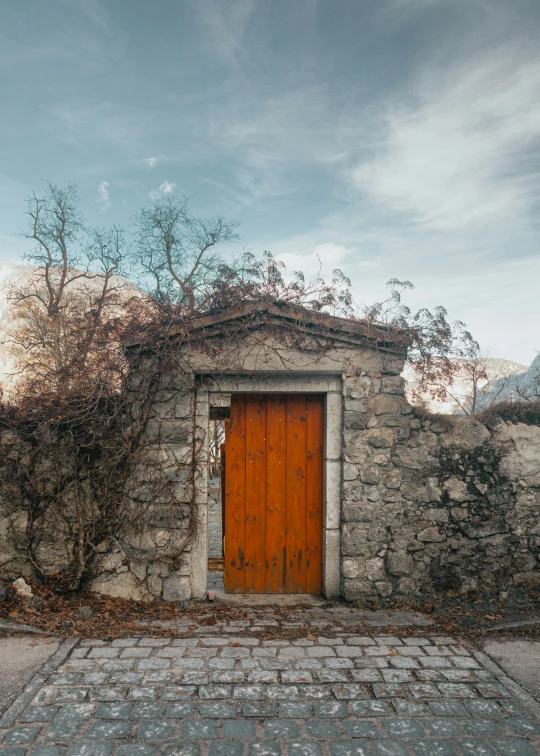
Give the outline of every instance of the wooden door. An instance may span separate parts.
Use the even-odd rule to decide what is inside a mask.
[[[322,540],[324,404],[322,395],[232,394],[231,415],[226,431],[225,520],[225,591],[233,593],[320,593],[322,589]]]

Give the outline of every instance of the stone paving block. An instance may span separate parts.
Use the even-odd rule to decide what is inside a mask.
[[[370,696],[366,688],[362,685],[352,683],[354,684],[344,684],[331,686],[337,700],[356,700],[370,697]]]
[[[146,683],[170,683],[179,676],[177,672],[168,672],[163,669],[154,669],[144,673],[143,681]]]
[[[55,703],[78,702],[83,701],[89,692],[89,688],[57,688],[54,692],[51,700]]]
[[[265,694],[265,688],[260,685],[235,685],[233,692],[233,700],[260,700],[264,698]]]
[[[382,657],[371,657],[367,658],[355,659],[355,668],[374,668],[379,669],[386,668],[390,665],[387,659]]]
[[[374,694],[377,698],[398,697],[403,697],[403,690],[400,684],[396,683],[389,683],[383,684],[379,683],[375,683],[372,685]]]
[[[262,702],[248,702],[243,704],[242,709],[242,713],[244,717],[258,717],[256,718],[272,717],[275,715],[277,704],[271,702],[266,701]]]
[[[169,645],[170,641],[168,639],[152,638],[141,638],[139,642],[139,646],[144,647],[151,647],[156,648],[164,646]]]
[[[281,751],[280,744],[275,741],[266,741],[264,742],[254,742],[249,744],[248,752],[248,756],[281,756]]]
[[[346,638],[346,642],[348,645],[365,646],[371,646],[376,645],[375,640],[370,637],[351,635]]]
[[[129,719],[138,720],[157,720],[162,717],[164,706],[161,702],[137,702],[133,704]]]
[[[466,684],[454,683],[438,683],[437,686],[444,697],[452,698],[456,699],[461,698],[475,698],[476,695],[472,686]]]
[[[411,718],[406,718],[404,717],[399,719],[391,718],[383,720],[383,725],[390,736],[402,738],[421,737],[425,735],[425,732],[418,720]]]
[[[274,647],[264,647],[260,648],[253,648],[253,658],[273,658],[277,656],[278,649]]]
[[[243,748],[243,743],[239,741],[211,741],[209,747],[209,756],[242,756]]]
[[[95,742],[97,743],[84,743],[73,746],[69,751],[69,756],[108,756],[112,753],[113,744]]]
[[[240,739],[253,738],[255,735],[255,727],[254,722],[250,721],[236,720],[232,720],[223,722],[222,737],[227,738],[235,738]]]
[[[357,646],[345,646],[341,647],[337,647],[336,651],[338,657],[348,657],[350,658],[363,657],[364,653],[361,647]]]
[[[456,753],[451,743],[443,740],[421,740],[410,742],[410,746],[415,755],[416,756],[456,756]]]
[[[321,683],[343,682],[347,682],[348,680],[347,672],[339,670],[322,670],[317,673],[317,677]]]
[[[324,666],[331,669],[349,669],[353,668],[353,660],[348,658],[325,658],[324,661]]]
[[[331,698],[332,694],[331,688],[326,685],[303,685],[301,689],[301,693],[306,700],[323,700]]]
[[[140,743],[133,743],[119,746],[116,751],[116,756],[154,756],[156,750],[156,746]]]
[[[52,685],[75,685],[83,681],[86,675],[80,673],[74,672],[66,672],[53,675],[52,680]]]
[[[191,699],[196,690],[196,685],[182,685],[180,686],[168,686],[163,689],[161,697],[163,701],[187,700]]]
[[[14,746],[10,747],[0,747],[0,756],[25,756],[27,751],[26,747],[20,746],[21,747]]]
[[[89,697],[91,701],[122,701],[126,698],[127,692],[127,688],[119,686],[96,686],[90,691],[90,695]]]
[[[308,684],[313,682],[313,678],[312,674],[308,671],[296,670],[291,670],[287,671],[283,671],[281,677],[282,683],[287,684],[305,683]]]
[[[195,658],[204,659],[211,658],[217,656],[220,649],[216,648],[211,648],[195,647],[191,648],[187,647],[185,654],[185,657],[190,658]]]
[[[47,722],[52,720],[59,710],[59,706],[28,706],[18,719],[22,722],[28,723],[37,722]]]
[[[200,756],[200,747],[198,743],[192,742],[186,743],[177,743],[165,745],[161,751],[162,756]]]
[[[483,736],[503,735],[503,732],[499,724],[494,719],[483,719],[474,717],[476,718],[458,719],[458,723],[468,735],[472,735],[480,737]]]
[[[169,722],[159,721],[143,721],[138,727],[137,734],[139,739],[143,740],[158,741],[170,739],[178,735],[178,729],[176,725]]]
[[[51,723],[47,729],[45,736],[46,740],[60,741],[76,739],[79,734],[83,731],[84,723],[80,720],[70,720],[72,721],[57,722]]]
[[[441,697],[441,693],[439,689],[434,684],[428,683],[418,683],[416,684],[410,684],[407,686],[412,695],[416,698],[432,698]]]
[[[508,718],[501,721],[506,729],[513,733],[520,735],[535,735],[540,734],[540,730],[537,724],[526,718]]]
[[[298,738],[300,735],[300,731],[298,726],[295,722],[282,720],[268,720],[263,723],[264,738],[266,738],[282,740],[286,738]]]
[[[130,715],[132,707],[132,703],[104,703],[99,705],[94,716],[97,718],[110,719],[118,720],[116,719],[128,719]]]
[[[247,676],[248,682],[253,683],[278,683],[278,673],[275,671],[253,670],[248,672]]]
[[[110,722],[99,722],[92,725],[85,734],[85,738],[103,740],[110,740],[127,737],[131,731],[131,723],[126,721],[112,721]]]
[[[9,730],[4,740],[4,744],[11,745],[20,745],[32,743],[36,738],[41,728],[39,727],[16,727],[10,730]]]
[[[316,742],[302,741],[300,742],[292,742],[288,743],[288,752],[289,756],[322,756],[322,751],[321,744]]]
[[[516,717],[523,717],[527,715],[525,713],[515,702],[503,700],[498,702],[504,712],[511,716]]]
[[[367,701],[360,701],[351,703],[350,707],[352,712],[358,717],[382,717],[391,716],[391,710],[386,702],[374,700],[369,700]]]
[[[92,648],[89,653],[88,656],[89,659],[110,659],[119,657],[120,653],[120,648],[106,647],[102,647]]]
[[[367,756],[370,754],[367,746],[356,741],[335,741],[329,743],[329,747],[331,756]]]
[[[400,683],[413,682],[415,679],[410,671],[405,669],[383,669],[380,674],[385,682],[392,683]]]
[[[200,686],[198,692],[199,697],[201,700],[218,699],[227,699],[231,697],[232,693],[232,686],[228,685],[209,685],[207,686]]]
[[[496,717],[501,716],[501,708],[495,701],[478,700],[474,701],[464,701],[463,704],[467,710],[472,716],[489,717]]]
[[[120,653],[120,658],[144,658],[149,657],[153,649],[149,647],[129,647],[131,648],[126,648]]]
[[[335,701],[329,701],[327,702],[316,702],[313,704],[314,710],[314,716],[320,718],[343,718],[349,715],[347,707],[344,703]]]
[[[278,714],[279,718],[302,719],[310,718],[311,708],[309,703],[287,702],[279,703]]]
[[[430,701],[428,705],[430,709],[435,716],[450,716],[454,717],[459,716],[464,716],[468,713],[461,702],[448,700],[446,701]]]
[[[440,673],[442,677],[451,682],[469,682],[477,680],[477,672],[473,670],[463,669],[453,669],[442,669]]]
[[[460,741],[455,745],[460,756],[496,756],[496,752],[485,740],[473,739],[465,739]]]
[[[292,700],[300,700],[300,692],[297,686],[289,685],[269,685],[267,688],[267,694],[269,699]]]
[[[434,646],[429,646],[425,647],[426,653],[431,656],[452,656],[451,650],[447,647],[439,645]]]
[[[419,664],[417,660],[413,658],[405,657],[398,657],[393,658],[389,659],[390,665],[398,669],[419,669]]]
[[[216,718],[226,719],[227,718],[233,718],[236,713],[236,707],[235,705],[223,702],[216,702],[212,703],[208,702],[204,702],[200,704],[199,710],[201,717]]]
[[[352,679],[356,682],[382,682],[382,675],[380,671],[376,669],[354,669],[350,671]]]
[[[138,670],[142,671],[153,670],[160,670],[169,669],[171,665],[171,661],[167,659],[155,658],[150,658],[148,659],[144,659],[139,661],[137,666]]]
[[[118,672],[114,673],[109,676],[103,675],[104,679],[97,679],[94,683],[89,677],[94,676],[98,677],[101,673],[90,673],[83,677],[83,682],[93,684],[101,684],[106,682],[108,676],[108,681],[112,684],[127,684],[136,685],[141,683],[144,676],[143,672],[128,671],[124,672]]]
[[[475,686],[478,692],[485,698],[504,698],[509,697],[509,693],[502,685],[494,683],[492,684],[482,683]]]
[[[429,669],[433,669],[452,668],[452,663],[448,658],[444,657],[422,657],[418,659],[423,668]]]
[[[422,682],[439,681],[444,681],[445,678],[442,675],[442,671],[430,669],[424,669],[415,671],[415,676],[417,680]]]
[[[52,745],[50,746],[40,746],[33,748],[31,752],[31,756],[64,756],[67,750],[65,746]]]
[[[418,717],[429,716],[430,712],[427,705],[411,701],[399,699],[391,702],[398,716],[413,717]]]
[[[193,714],[194,708],[194,704],[190,702],[180,702],[176,703],[169,703],[166,708],[165,716],[169,719],[184,718]]]
[[[455,720],[451,718],[440,718],[436,719],[428,719],[422,720],[422,723],[429,733],[431,735],[438,737],[458,737],[463,735],[463,731]]]
[[[339,737],[341,734],[336,723],[330,720],[324,721],[312,719],[305,723],[305,730],[308,737],[319,738],[332,738]]]
[[[234,670],[235,660],[231,658],[213,658],[208,660],[208,669],[225,670]]]
[[[243,671],[225,670],[217,670],[212,673],[212,683],[239,683],[243,682],[245,676]]]
[[[475,659],[467,657],[454,657],[452,660],[453,665],[458,668],[467,669],[480,669],[480,665],[476,661]]]
[[[344,720],[343,725],[346,735],[351,738],[374,738],[381,737],[381,733],[376,725],[369,721],[354,721]]]
[[[205,660],[201,659],[191,658],[180,658],[178,659],[173,659],[171,665],[172,669],[185,671],[186,670],[202,670],[205,665]]]
[[[183,728],[182,735],[184,738],[195,739],[201,739],[216,738],[218,731],[218,723],[211,720],[185,720]]]
[[[372,741],[371,746],[376,756],[408,756],[406,749],[400,742],[385,739],[383,740]]]
[[[415,646],[405,646],[397,648],[398,658],[405,657],[424,657],[425,653],[421,646]]]
[[[239,648],[226,646],[221,651],[221,656],[224,658],[232,658],[237,659],[248,658],[250,655],[250,651],[248,648],[240,647]]]
[[[507,738],[501,738],[490,741],[497,750],[502,756],[537,756],[537,751],[534,746],[533,746],[523,739]]]

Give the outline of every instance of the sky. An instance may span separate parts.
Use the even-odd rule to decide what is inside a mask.
[[[445,305],[451,318],[465,321],[487,355],[529,364],[540,349],[540,4],[535,0],[209,0],[2,0],[0,7],[0,263],[19,263],[26,250],[24,200],[33,191],[42,192],[44,179],[62,187],[75,181],[88,222],[102,226],[117,223],[128,226],[135,212],[169,192],[190,196],[193,212],[202,216],[222,215],[240,223],[239,249],[270,250],[290,267],[308,273],[340,267],[352,280],[356,299],[368,303],[383,298],[389,278],[408,279],[416,285],[406,301],[414,309]]]

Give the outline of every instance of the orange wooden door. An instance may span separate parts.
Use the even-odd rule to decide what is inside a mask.
[[[322,525],[324,404],[322,395],[232,394],[231,417],[226,429],[225,520],[225,591],[233,593],[320,593],[322,589]]]

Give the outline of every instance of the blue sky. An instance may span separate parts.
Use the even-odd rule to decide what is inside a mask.
[[[445,304],[453,318],[464,319],[489,355],[529,363],[540,348],[540,227],[538,214],[540,197],[540,4],[532,0],[149,0],[3,0],[0,9],[0,262],[19,262],[27,244],[18,235],[23,228],[24,198],[45,179],[60,185],[78,183],[84,212],[93,224],[128,223],[131,216],[152,198],[171,191],[191,195],[193,210],[202,215],[220,214],[241,223],[241,244],[256,251],[269,249],[294,268],[315,271],[319,258],[327,271],[338,265],[352,278],[358,300],[380,299],[390,277],[411,279],[417,287],[408,300],[415,307]]]

